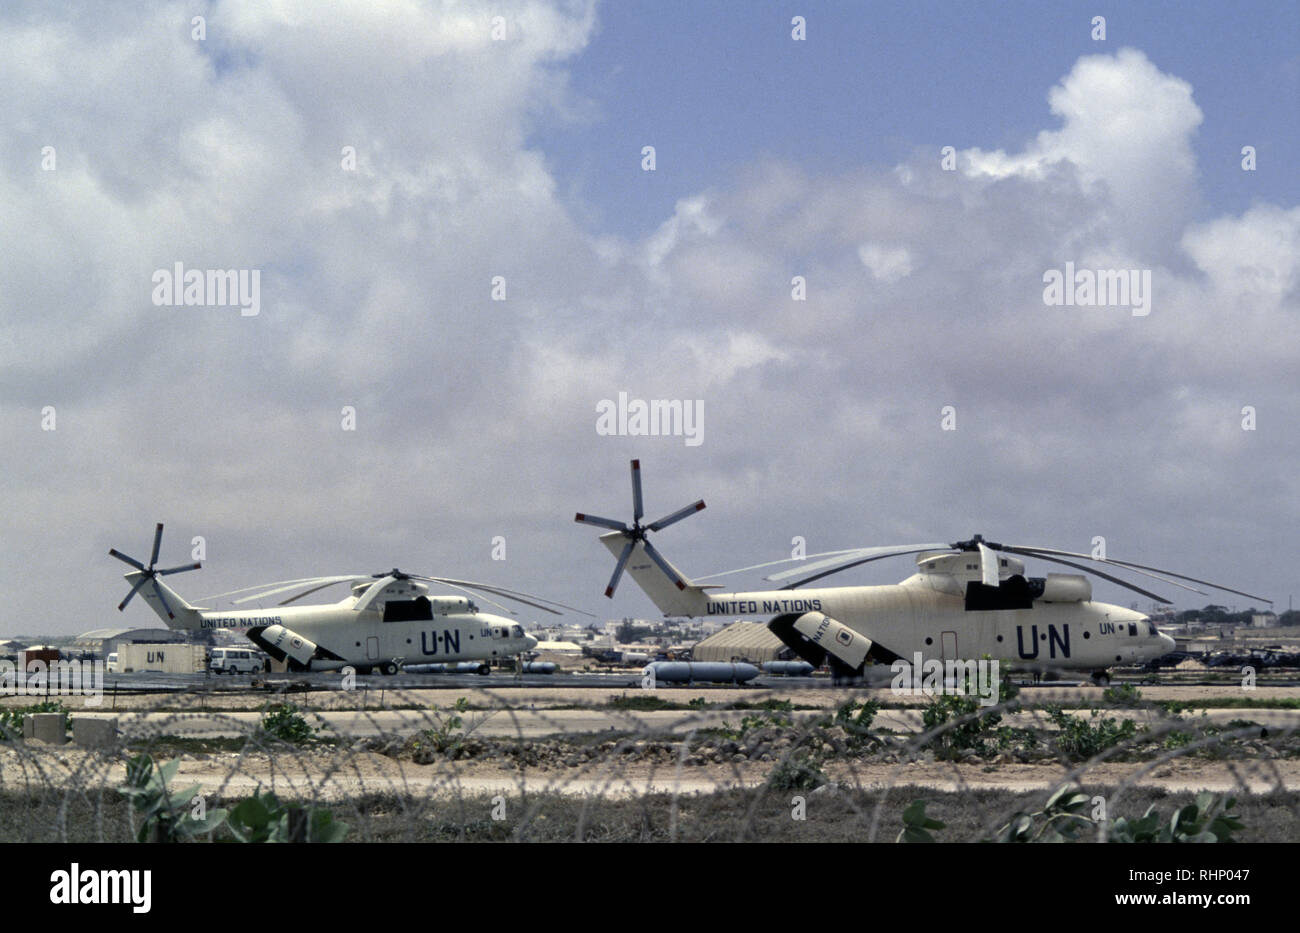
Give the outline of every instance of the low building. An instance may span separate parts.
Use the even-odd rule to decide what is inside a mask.
[[[695,644],[692,653],[693,661],[709,661],[724,662],[743,661],[757,664],[769,661],[794,659],[795,655],[764,623],[741,621],[726,627]]]
[[[90,631],[77,637],[72,646],[74,650],[103,659],[117,651],[120,644],[129,643],[183,643],[190,640],[184,631],[152,628],[148,629],[106,628]]]

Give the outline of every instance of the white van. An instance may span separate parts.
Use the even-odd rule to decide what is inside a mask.
[[[120,666],[118,653],[114,652],[108,655],[106,659],[106,673],[120,673]]]
[[[256,650],[241,648],[218,648],[211,649],[209,667],[213,673],[228,673],[232,674],[261,672],[264,668],[265,658]]]

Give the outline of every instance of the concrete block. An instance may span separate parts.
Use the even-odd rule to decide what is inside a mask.
[[[117,718],[79,717],[74,716],[72,720],[73,740],[77,745],[85,747],[103,747],[115,745],[117,737]]]
[[[52,744],[64,744],[68,741],[65,729],[65,718],[63,713],[36,713],[31,715],[33,730],[33,738]]]

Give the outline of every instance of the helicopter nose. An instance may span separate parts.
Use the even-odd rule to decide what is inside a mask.
[[[527,650],[533,650],[539,643],[538,638],[529,635],[525,637],[525,642],[527,646]]]
[[[1158,637],[1161,650],[1161,655],[1167,654],[1175,650],[1176,646],[1175,640],[1169,635],[1161,633]]]

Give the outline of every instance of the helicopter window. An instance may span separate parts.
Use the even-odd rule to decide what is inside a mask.
[[[1029,582],[1021,575],[1011,575],[1001,586],[987,586],[979,582],[971,581],[967,583],[965,602],[965,611],[985,611],[1023,609],[1030,609],[1033,605],[1034,593]]]
[[[520,625],[513,625],[512,628],[511,633],[514,638],[522,638],[524,633]]]
[[[390,600],[385,603],[382,618],[383,622],[421,621],[433,620],[431,603],[426,596],[420,596],[412,600]]]
[[[1129,635],[1132,637],[1136,637],[1137,633],[1137,627],[1135,623],[1129,623],[1128,627],[1129,631]]]

